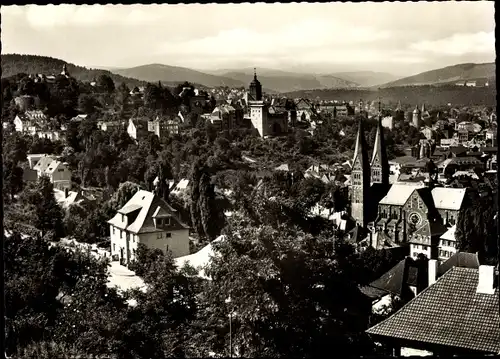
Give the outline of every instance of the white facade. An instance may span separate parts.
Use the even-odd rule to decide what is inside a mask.
[[[127,128],[127,132],[131,138],[137,140],[137,131],[136,127],[133,122],[134,121],[130,120]]]
[[[418,255],[420,254],[424,254],[427,258],[431,259],[431,246],[427,245],[420,244],[410,243],[410,254],[413,259],[417,259]]]
[[[136,253],[139,243],[143,243],[147,248],[154,249],[159,249],[166,253],[167,250],[171,251],[174,258],[184,256],[189,254],[189,227],[183,224],[175,215],[176,211],[163,200],[150,191],[139,190],[116,214],[108,223],[110,226],[111,254],[123,264],[127,264],[136,259]]]
[[[257,129],[260,136],[263,137],[267,135],[267,111],[263,101],[249,101],[250,111],[250,117],[253,128]]]
[[[142,243],[151,249],[159,249],[166,253],[167,249],[171,251],[174,258],[189,255],[189,230],[187,229],[168,231],[167,230],[158,232],[135,234],[129,231],[110,225],[111,251],[112,256],[118,256],[119,260],[123,258],[124,262],[127,263],[136,259],[136,253],[139,243]]]

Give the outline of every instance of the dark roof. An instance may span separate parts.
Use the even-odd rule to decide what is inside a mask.
[[[386,291],[381,289],[375,288],[369,285],[361,287],[360,286],[360,291],[368,297],[372,299],[378,299],[384,297],[384,296],[390,294]]]
[[[482,147],[481,146],[480,151],[485,152],[497,152],[498,148],[499,147]]]
[[[401,261],[388,271],[376,280],[369,284],[369,286],[386,292],[401,296],[403,290],[403,286],[405,267],[413,263],[413,260],[408,257]],[[408,277],[407,279],[407,285],[408,283]]]
[[[467,152],[467,148],[463,146],[450,146],[449,149],[449,151],[455,154],[461,154]]]
[[[417,342],[491,353],[498,353],[500,349],[500,317],[498,311],[499,300],[497,288],[494,294],[475,293],[478,283],[479,273],[478,269],[454,267],[444,275],[433,285],[427,288],[393,315],[387,319],[367,330],[368,334]]]
[[[444,262],[438,267],[437,274],[438,277],[444,274],[454,267],[458,267],[478,269],[480,264],[477,254],[474,253],[458,252],[454,254],[454,255]]]

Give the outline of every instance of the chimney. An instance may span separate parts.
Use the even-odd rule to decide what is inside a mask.
[[[479,267],[479,276],[477,290],[476,288],[476,293],[487,294],[494,294],[495,288],[494,289],[495,266],[481,265]]]
[[[437,276],[437,272],[438,264],[437,260],[433,259],[430,259],[428,262],[428,286],[430,286],[436,282]]]
[[[64,198],[67,198],[68,196],[69,191],[68,188],[65,188],[64,191]]]

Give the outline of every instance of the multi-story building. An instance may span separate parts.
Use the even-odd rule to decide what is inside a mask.
[[[113,258],[119,260],[122,264],[127,265],[136,259],[138,244],[141,243],[151,249],[159,249],[164,252],[171,251],[174,258],[181,257],[189,254],[189,227],[180,221],[177,215],[176,210],[171,207],[161,198],[151,192],[139,190],[123,207],[119,209],[114,217],[108,221],[110,226],[111,246],[111,253]]]

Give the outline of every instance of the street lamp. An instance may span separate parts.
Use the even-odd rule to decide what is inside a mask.
[[[230,358],[232,358],[232,309],[230,305],[231,301],[231,296],[229,296],[225,301],[225,303],[229,304],[229,344]]]

